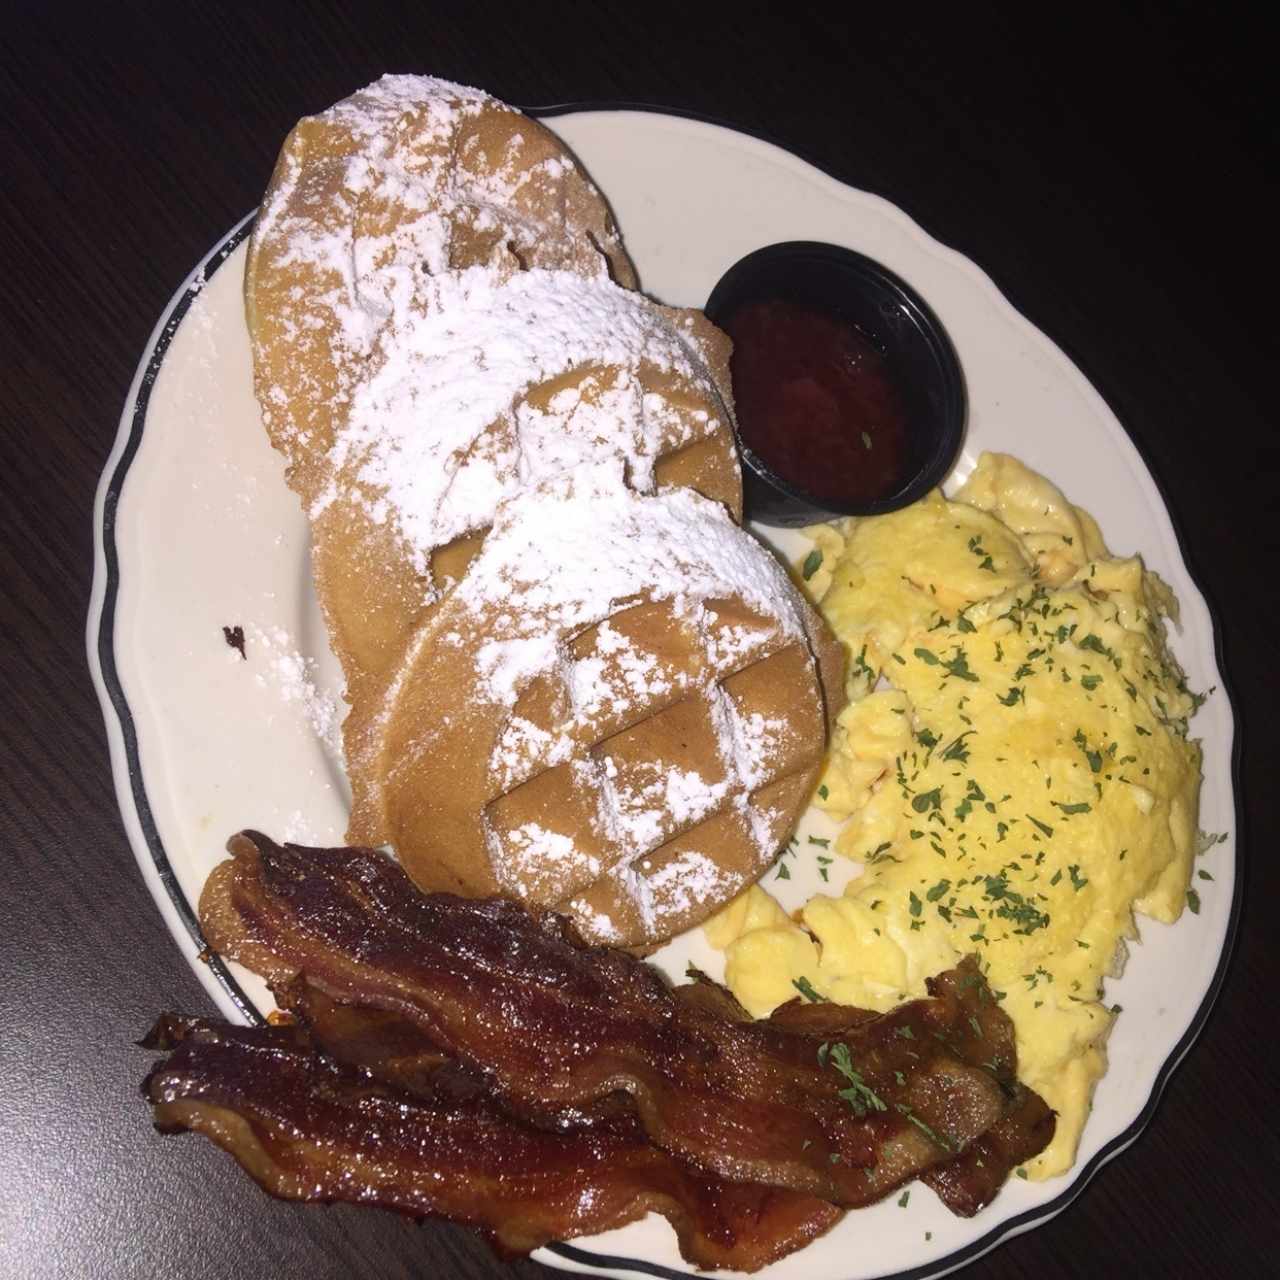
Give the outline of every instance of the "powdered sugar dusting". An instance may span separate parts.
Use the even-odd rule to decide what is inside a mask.
[[[643,296],[620,288],[604,277],[589,280],[564,270],[526,270],[507,275],[484,266],[423,281],[415,305],[397,319],[395,342],[385,346],[378,369],[353,391],[349,420],[336,439],[329,461],[334,474],[349,473],[365,492],[384,497],[422,571],[433,548],[490,523],[499,504],[517,492],[586,463],[613,456],[625,458],[632,487],[652,489],[654,459],[660,450],[684,443],[694,423],[662,409],[662,396],[643,396],[633,370],[645,364],[711,385],[688,343]],[[573,370],[602,367],[580,386],[564,387],[542,407],[526,401],[528,391]]]
[[[621,462],[584,467],[520,494],[501,509],[481,551],[457,589],[463,606],[486,619],[490,636],[483,665],[490,671],[489,694],[508,701],[515,691],[507,670],[533,673],[535,653],[547,669],[556,656],[544,642],[549,634],[574,634],[604,620],[630,599],[672,600],[692,613],[705,598],[738,597],[793,638],[803,635],[799,605],[783,570],[766,550],[739,529],[720,506],[685,488],[653,495],[638,495],[626,485]]]
[[[297,649],[289,632],[280,626],[263,629],[251,623],[246,629],[250,656],[255,669],[255,680],[259,686],[274,691],[284,704],[300,706],[313,731],[335,759],[342,759],[341,726],[342,714],[335,698],[316,684],[316,663]]]

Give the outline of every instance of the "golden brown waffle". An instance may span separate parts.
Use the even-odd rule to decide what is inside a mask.
[[[355,458],[334,453],[349,422],[352,394],[385,358],[409,311],[419,309],[422,282],[475,267],[510,274],[526,269],[567,271],[587,279],[606,275],[629,287],[636,281],[606,203],[556,138],[541,126],[477,90],[421,77],[388,77],[296,126],[284,144],[255,225],[246,266],[246,312],[254,359],[255,386],[270,439],[288,460],[288,480],[313,518],[314,570],[322,607],[352,695],[358,700],[365,678],[383,673],[433,596],[430,557],[406,554],[402,530],[379,513],[377,485],[359,482]],[[454,555],[444,552],[436,574],[448,577],[468,550],[464,539]],[[339,456],[348,458],[348,473],[334,474]]]
[[[645,946],[706,915],[767,867],[806,802],[826,739],[826,709],[815,654],[826,673],[839,665],[838,649],[770,556],[739,528],[740,482],[728,409],[727,340],[698,313],[660,308],[640,295],[603,200],[548,131],[476,91],[411,77],[390,77],[293,130],[278,163],[251,246],[246,285],[257,389],[267,426],[312,521],[315,582],[353,706],[344,729],[354,800],[349,839],[392,845],[420,885],[476,893],[499,891],[570,912],[589,937]]]
[[[758,877],[775,857],[811,792],[828,728],[813,651],[820,649],[839,675],[839,654],[772,556],[731,521],[723,508],[690,491],[639,495],[622,484],[621,467],[604,467],[547,484],[506,504],[468,573],[410,645],[403,667],[351,757],[359,817],[351,838],[364,841],[371,830],[393,845],[411,876],[423,887],[479,894],[502,892],[573,916],[586,937],[631,945],[655,943],[696,921]]]

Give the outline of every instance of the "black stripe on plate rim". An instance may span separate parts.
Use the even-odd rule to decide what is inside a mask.
[[[105,569],[105,584],[97,637],[97,653],[101,674],[123,737],[132,800],[153,865],[170,901],[210,971],[247,1022],[261,1024],[266,1020],[243,990],[219,955],[208,947],[191,904],[178,881],[154,821],[144,781],[134,719],[120,681],[114,651],[114,625],[120,580],[119,561],[115,538],[117,510],[124,483],[142,440],[151,393],[173,338],[194,301],[220,267],[251,232],[255,215],[250,214],[209,254],[190,284],[171,303],[162,327],[145,357],[145,366],[132,407],[129,434],[104,496],[101,535]]]

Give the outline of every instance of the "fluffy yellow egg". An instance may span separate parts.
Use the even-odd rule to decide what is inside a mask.
[[[1094,520],[1014,458],[986,454],[955,502],[936,494],[900,512],[826,528],[818,540],[824,564],[809,586],[850,655],[849,704],[839,719],[817,803],[844,824],[835,847],[864,867],[840,897],[816,896],[793,921],[758,888],[723,911],[712,928],[713,943],[726,948],[726,981],[757,1017],[794,995],[799,979],[832,1000],[878,1010],[925,992],[925,979],[975,952],[1016,1027],[1020,1076],[1059,1112],[1055,1141],[1028,1167],[1031,1177],[1056,1175],[1072,1165],[1094,1085],[1106,1068],[1105,1043],[1114,1015],[1102,1004],[1102,980],[1123,962],[1126,941],[1137,937],[1133,910],[1169,923],[1184,906],[1197,835],[1200,753],[1186,729],[1196,703],[1165,643],[1163,615],[1175,607],[1168,589],[1136,559],[1110,558]]]

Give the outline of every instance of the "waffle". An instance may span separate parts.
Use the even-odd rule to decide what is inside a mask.
[[[348,839],[391,846],[423,888],[507,894],[567,912],[588,938],[647,946],[700,919],[762,872],[790,831],[815,779],[828,727],[823,687],[839,690],[839,649],[770,556],[738,526],[742,493],[731,427],[727,339],[697,312],[661,308],[640,294],[603,200],[548,131],[479,92],[420,78],[390,77],[293,130],[282,153],[251,244],[245,288],[257,390],[267,429],[311,518],[314,578],[352,706],[343,730],[354,801]]]
[[[813,656],[817,648],[839,680],[839,654],[770,554],[735,525],[722,507],[689,490],[640,494],[624,485],[621,467],[605,465],[540,486],[506,505],[466,576],[418,635],[352,762],[367,820],[396,849],[407,871],[423,888],[479,895],[501,892],[569,915],[587,938],[631,945],[654,944],[693,923],[758,877],[775,857],[810,794],[826,742],[825,706]]]
[[[409,548],[403,530],[385,518],[382,486],[368,479],[343,437],[352,425],[352,397],[397,347],[400,330],[423,309],[423,283],[475,269],[507,278],[527,268],[633,286],[636,279],[605,202],[554,135],[518,112],[473,89],[418,77],[390,76],[296,126],[285,142],[259,212],[247,255],[245,296],[256,389],[269,437],[288,462],[287,478],[312,518],[314,578],[350,693],[358,700],[365,682],[383,675],[438,590],[465,562],[476,527],[428,548]],[[729,470],[720,464],[720,488]]]

